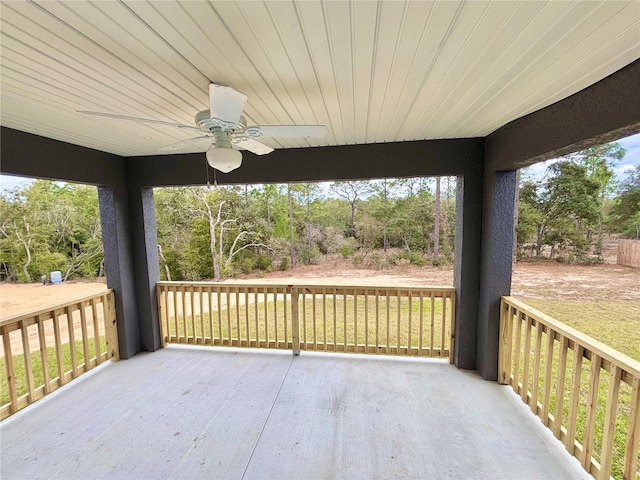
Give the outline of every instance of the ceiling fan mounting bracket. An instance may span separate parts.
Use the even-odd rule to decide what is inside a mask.
[[[244,116],[240,116],[238,122],[232,126],[228,126],[228,122],[219,121],[218,119],[212,119],[210,116],[210,110],[202,110],[195,115],[195,123],[204,131],[210,133],[214,133],[218,131],[235,132],[242,132],[246,127],[246,120]]]

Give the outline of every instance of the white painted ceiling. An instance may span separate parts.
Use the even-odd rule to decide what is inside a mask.
[[[275,138],[264,142],[276,148],[369,143],[423,139],[485,136],[508,122],[568,96],[609,75],[640,57],[640,1],[514,1],[488,2],[364,1],[183,1],[96,1],[1,1],[1,125],[125,156],[157,154],[159,148],[197,134],[176,128],[81,115],[77,110],[88,110],[192,124],[195,113],[208,107],[207,86],[211,81],[231,86],[249,96],[245,111],[249,124],[325,124],[330,132],[324,139]],[[199,144],[181,151],[203,151],[208,145]]]

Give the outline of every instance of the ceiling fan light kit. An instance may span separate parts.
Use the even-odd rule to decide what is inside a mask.
[[[258,141],[254,138],[279,137],[323,137],[328,131],[325,125],[286,125],[248,126],[242,113],[247,100],[247,96],[227,86],[211,83],[209,89],[210,109],[196,113],[195,120],[196,127],[169,122],[99,112],[79,111],[79,113],[112,118],[159,124],[203,131],[207,135],[181,141],[162,148],[164,150],[174,150],[187,144],[210,137],[213,143],[206,153],[207,162],[212,167],[224,173],[228,173],[240,167],[242,163],[242,153],[233,147],[250,151],[257,155],[263,155],[272,152],[273,148]]]

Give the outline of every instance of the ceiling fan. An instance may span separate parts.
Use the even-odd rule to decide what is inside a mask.
[[[242,162],[242,154],[239,150],[247,150],[258,155],[263,155],[272,152],[273,148],[256,140],[262,137],[322,137],[328,132],[326,126],[320,125],[263,125],[247,126],[245,118],[242,113],[247,100],[247,96],[230,87],[211,83],[209,89],[210,109],[198,112],[195,116],[195,126],[157,120],[133,117],[107,113],[87,111],[77,111],[84,114],[164,125],[204,132],[204,135],[175,143],[162,148],[162,150],[174,150],[186,145],[204,139],[211,140],[211,146],[206,153],[207,162],[212,167],[224,173],[229,172],[240,167]]]

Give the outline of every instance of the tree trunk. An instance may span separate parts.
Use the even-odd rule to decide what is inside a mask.
[[[28,267],[32,261],[30,249],[31,240],[30,235],[30,227],[25,218],[23,218],[24,223],[26,232],[26,237],[24,238],[21,236],[17,227],[14,221],[14,226],[16,235],[23,245],[27,256],[27,260],[23,266],[23,272],[25,276],[27,282],[31,283],[31,278],[28,272]]]
[[[435,209],[434,230],[434,240],[433,255],[434,259],[437,259],[439,255],[440,233],[440,227],[441,205],[441,177],[436,177]]]
[[[293,200],[292,195],[291,184],[287,183],[287,190],[289,206],[289,216],[290,238],[290,263],[291,267],[295,266],[295,255],[294,242],[293,219]]]
[[[537,234],[535,250],[536,252],[536,257],[541,257],[542,244],[542,240],[544,231],[544,227],[545,226],[541,225],[537,228]]]
[[[163,254],[162,248],[160,244],[158,244],[158,252],[161,259],[164,265],[167,281],[171,281],[171,277],[170,270],[168,266],[165,258]]]

